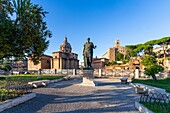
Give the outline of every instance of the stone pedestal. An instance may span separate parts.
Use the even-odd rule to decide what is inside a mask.
[[[95,86],[94,81],[94,75],[93,77],[94,70],[83,70],[83,80],[81,84],[79,85],[88,86]]]

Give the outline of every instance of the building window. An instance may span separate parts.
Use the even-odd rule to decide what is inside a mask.
[[[50,63],[49,59],[48,61],[47,59],[47,63]]]

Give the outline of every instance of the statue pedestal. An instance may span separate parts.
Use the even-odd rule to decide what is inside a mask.
[[[83,70],[83,82],[79,85],[86,86],[95,86],[94,81],[94,75],[93,77],[94,70]]]

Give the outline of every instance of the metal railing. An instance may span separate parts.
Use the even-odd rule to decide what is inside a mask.
[[[24,94],[32,92],[32,86],[27,83],[27,80],[22,80],[16,79],[18,80],[6,80],[0,81],[0,102],[3,101],[17,97],[18,97]]]
[[[170,95],[164,94],[158,93],[160,94],[156,93],[148,93],[150,94],[145,94],[141,95],[140,99],[140,103],[144,104],[147,108],[148,106],[148,108],[156,113],[170,113]]]

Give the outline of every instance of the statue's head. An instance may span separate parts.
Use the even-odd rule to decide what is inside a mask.
[[[90,38],[87,38],[87,41],[90,42]]]

